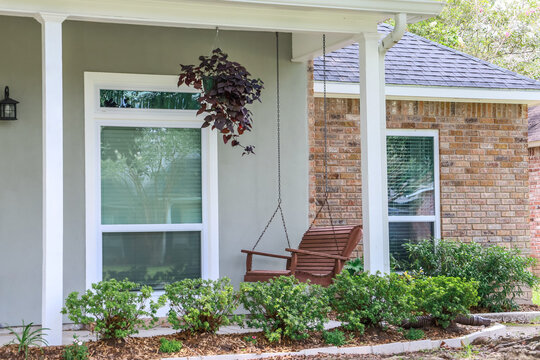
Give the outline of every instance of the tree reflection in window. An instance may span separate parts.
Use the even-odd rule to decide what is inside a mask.
[[[100,89],[100,107],[113,108],[126,108],[149,109],[164,109],[187,110],[199,110],[199,105],[197,100],[200,95],[199,93],[166,92],[152,91],[117,90],[110,89]]]
[[[202,224],[201,130],[196,128],[129,127],[115,126],[102,126],[101,133],[101,224],[109,225],[151,224],[155,232],[144,231],[145,227],[136,232],[103,233],[103,278],[129,279],[138,283],[161,287],[165,284],[173,281],[201,276],[201,231],[166,231],[168,224]]]
[[[101,136],[102,224],[153,224],[198,223],[202,222],[201,199],[201,129],[110,127],[102,127]]]
[[[435,215],[434,190],[434,146],[432,137],[398,136],[387,136],[388,201],[389,216],[404,215]]]

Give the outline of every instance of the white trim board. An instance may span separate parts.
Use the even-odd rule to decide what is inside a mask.
[[[155,90],[171,92],[198,92],[194,89],[187,87],[176,87],[177,75],[151,75],[84,72],[85,111],[85,169],[86,235],[86,288],[90,288],[91,284],[102,279],[101,232],[168,231],[201,231],[201,270],[203,278],[217,279],[219,275],[218,188],[217,134],[207,129],[201,129],[202,202],[203,210],[202,223],[196,224],[105,225],[101,225],[100,165],[99,167],[100,151],[99,127],[104,125],[125,126],[141,126],[181,128],[200,128],[203,119],[196,118],[196,110],[169,110],[99,108],[99,89]]]
[[[394,100],[434,101],[457,102],[501,103],[510,104],[522,104],[533,105],[540,104],[540,90],[522,90],[502,89],[445,87],[431,86],[395,85],[386,85],[385,89],[387,100]],[[327,82],[327,97],[338,98],[359,98],[360,86],[356,83]],[[314,81],[314,97],[323,97],[324,86],[322,81]]]
[[[419,21],[437,15],[442,9],[445,3],[429,0],[393,0],[389,1],[369,0],[314,0],[280,1],[234,0],[118,0],[99,1],[77,0],[24,0],[0,0],[0,14],[19,16],[32,16],[40,12],[63,14],[70,20],[122,23],[145,25],[213,28],[251,30],[276,31],[341,32],[356,34],[362,32],[362,28],[367,24],[376,24],[399,12],[408,13],[410,21]]]
[[[533,148],[540,147],[540,140],[535,140],[533,141],[529,141],[528,144],[528,148]]]

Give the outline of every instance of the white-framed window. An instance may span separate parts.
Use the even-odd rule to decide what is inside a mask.
[[[440,201],[439,178],[439,143],[437,130],[387,129],[387,163],[388,185],[388,212],[390,253],[395,259],[403,261],[407,259],[403,244],[423,239],[440,238]]]
[[[176,86],[177,76],[104,73],[86,72],[85,77],[85,145],[86,233],[86,288],[95,282],[112,278],[129,280],[161,289],[164,284],[185,278],[219,278],[218,201],[217,186],[217,136],[208,129],[201,129],[202,120],[196,118],[198,92],[193,88]]]

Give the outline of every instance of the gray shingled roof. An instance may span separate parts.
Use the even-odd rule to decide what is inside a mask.
[[[387,52],[386,59],[386,84],[427,86],[466,87],[507,89],[525,89],[540,90],[540,82],[499,67],[474,57],[407,32],[399,42]],[[327,81],[338,82],[359,82],[358,65],[358,44],[354,44],[333,52],[327,55]],[[314,80],[323,81],[323,71],[322,56],[314,60]],[[393,29],[389,24],[379,24],[379,32],[388,33]]]

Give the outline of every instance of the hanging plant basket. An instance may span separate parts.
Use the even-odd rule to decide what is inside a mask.
[[[198,100],[200,107],[196,115],[206,114],[202,128],[208,127],[221,133],[225,144],[229,143],[234,147],[243,147],[243,154],[254,154],[254,145],[241,145],[238,139],[245,131],[251,131],[252,125],[251,112],[246,106],[260,100],[261,91],[264,87],[262,80],[251,78],[251,74],[241,64],[228,60],[228,55],[218,48],[212,51],[212,56],[199,56],[200,63],[198,66],[192,65],[181,65],[181,71],[178,82],[178,87],[184,84],[203,91]]]

